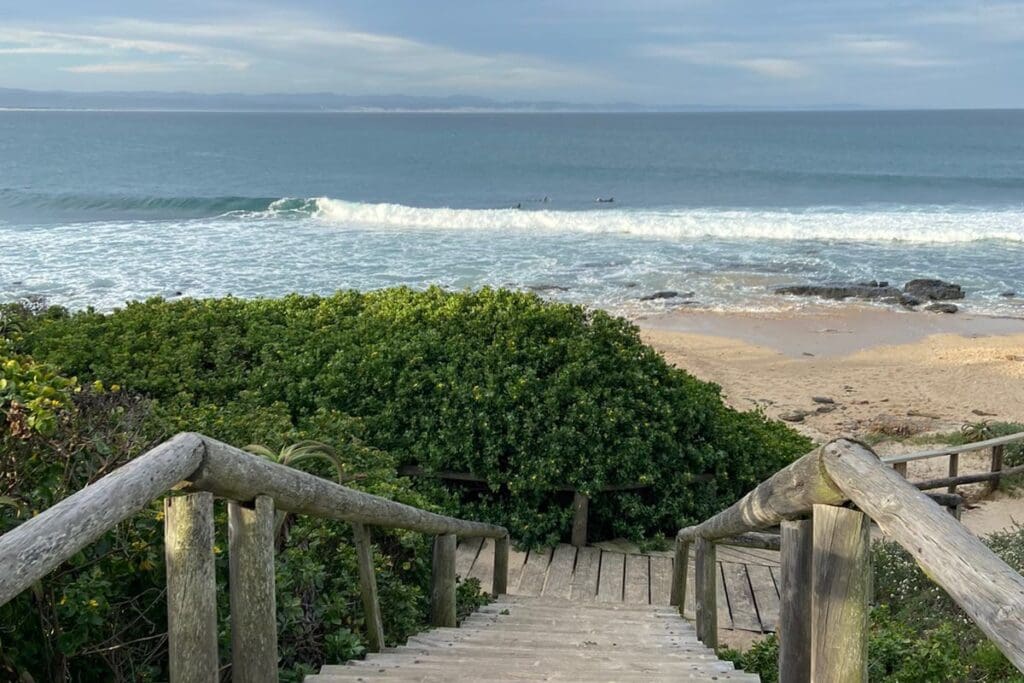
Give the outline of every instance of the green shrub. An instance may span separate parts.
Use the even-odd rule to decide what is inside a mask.
[[[158,400],[174,427],[202,430],[238,444],[257,442],[280,448],[284,432],[301,431],[307,438],[333,442],[336,434],[313,429],[317,414],[341,413],[360,419],[361,438],[369,445],[430,470],[468,471],[487,479],[480,491],[461,487],[457,513],[505,523],[527,544],[555,542],[569,533],[568,499],[557,490],[569,485],[594,497],[591,526],[595,535],[634,537],[665,533],[714,513],[811,446],[806,439],[758,414],[737,412],[722,405],[718,388],[668,366],[627,321],[577,306],[547,303],[533,295],[485,289],[474,293],[449,293],[436,288],[420,292],[402,288],[368,293],[342,292],[330,297],[292,296],[274,300],[156,300],[131,304],[113,314],[48,312],[21,322],[17,348],[84,378],[116,382]],[[643,483],[650,487],[633,493],[599,494],[603,486]],[[439,486],[425,484],[425,489],[443,496]]]

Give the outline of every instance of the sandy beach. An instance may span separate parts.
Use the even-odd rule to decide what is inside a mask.
[[[1024,319],[903,312],[855,306],[841,309],[825,307],[784,314],[722,314],[710,312],[678,312],[638,321],[644,339],[664,354],[668,361],[700,378],[719,383],[728,402],[739,409],[761,408],[771,417],[806,415],[791,425],[817,439],[832,438],[842,435],[864,436],[880,426],[917,432],[949,429],[980,420],[1024,421]]]

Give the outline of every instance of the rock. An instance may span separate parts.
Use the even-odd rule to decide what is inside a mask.
[[[797,410],[780,414],[780,419],[784,421],[796,423],[802,422],[806,416],[806,413],[803,411]]]
[[[980,416],[995,416],[998,414],[977,409],[973,409],[971,412],[975,415]]]
[[[835,403],[834,399],[827,397],[820,396],[811,397],[813,402],[819,404],[826,404],[826,405]]]
[[[815,412],[819,414],[824,414],[829,413],[837,409],[838,406],[834,404],[827,404],[823,405],[819,405],[816,409]]]
[[[1016,296],[1017,295],[1016,291],[1010,290],[1006,290],[1008,291],[1001,292],[999,296],[1006,298],[1012,298]]]
[[[921,301],[915,297],[906,294],[902,294],[900,298],[899,303],[903,306],[909,308],[913,308],[920,305]]]
[[[808,352],[802,352],[802,355],[808,357],[814,357],[815,354]]]
[[[854,298],[866,300],[879,300],[899,303],[903,296],[903,292],[885,283],[873,283],[869,282],[856,284],[816,285],[801,285],[780,287],[773,290],[777,294],[804,296],[816,296],[827,299],[838,300],[849,298]]]
[[[965,294],[959,285],[935,279],[915,279],[905,284],[903,290],[907,294],[922,300],[951,300],[964,298]]]
[[[693,296],[693,292],[690,292],[682,294],[674,290],[665,290],[661,291],[657,291],[647,295],[641,296],[639,300],[642,301],[647,301],[680,297],[688,297]]]
[[[956,305],[947,303],[932,303],[925,307],[925,311],[950,314],[955,313],[959,310]]]
[[[536,292],[545,292],[552,291],[565,292],[570,290],[566,287],[549,283],[541,283],[543,284],[527,285],[527,289]]]

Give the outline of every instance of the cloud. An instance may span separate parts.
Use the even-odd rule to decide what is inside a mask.
[[[972,30],[984,39],[1008,42],[1024,41],[1024,2],[973,2],[968,5],[961,5],[957,7],[927,11],[916,16],[914,22],[918,24],[947,26],[955,28]]]
[[[182,66],[171,63],[161,62],[137,62],[118,62],[94,63],[65,67],[61,67],[62,71],[79,74],[134,74],[157,73],[166,73],[183,70]]]
[[[732,68],[742,70],[763,77],[773,79],[800,79],[811,75],[814,71],[809,65],[799,60],[784,57],[748,56],[742,54],[749,50],[749,46],[737,43],[697,43],[689,45],[677,45],[655,44],[646,46],[641,49],[642,54],[649,57],[671,59],[697,65]]]
[[[889,35],[875,34],[842,34],[834,36],[830,44],[834,53],[842,57],[852,58],[855,63],[904,68],[925,68],[947,66],[951,63],[950,60],[938,58],[929,55],[915,42]]]
[[[305,15],[276,15],[236,22],[165,22],[131,19],[112,20],[78,31],[66,26],[59,31],[0,26],[0,57],[6,54],[49,54],[94,59],[57,68],[74,74],[163,73],[200,69],[239,71],[249,69],[263,76],[262,89],[293,89],[295,84],[341,90],[371,90],[490,89],[496,91],[537,91],[609,83],[610,79],[589,70],[517,54],[477,54],[393,35],[355,30],[348,27],[327,24]]]

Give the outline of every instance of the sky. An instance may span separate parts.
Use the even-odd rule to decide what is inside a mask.
[[[265,93],[329,92],[347,94],[474,95],[504,100],[554,100],[585,103],[632,102],[648,105],[721,105],[751,107],[861,106],[887,108],[1024,107],[1024,0],[771,0],[297,0],[286,2],[219,0],[160,2],[117,0],[0,0],[0,87],[45,90],[103,91],[118,90]]]

